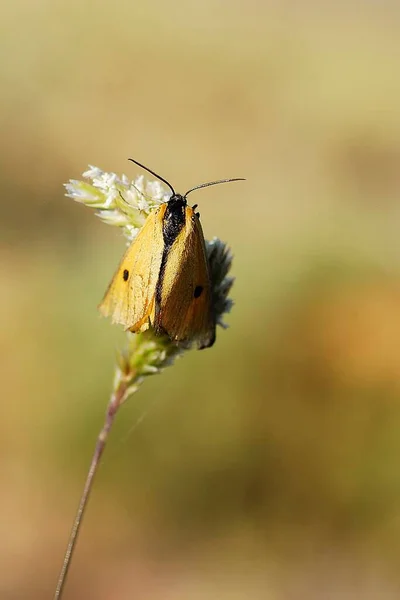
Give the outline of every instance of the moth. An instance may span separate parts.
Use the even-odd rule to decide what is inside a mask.
[[[125,253],[99,307],[101,313],[132,332],[144,331],[151,326],[160,335],[166,334],[171,340],[184,346],[195,342],[200,349],[212,346],[215,340],[216,321],[213,309],[211,279],[204,238],[197,206],[188,206],[187,195],[195,190],[217,184],[241,180],[242,178],[226,179],[205,183],[192,188],[183,195],[177,193],[169,182],[133,159],[129,159],[165,183],[172,192],[169,200],[149,214],[142,228]]]

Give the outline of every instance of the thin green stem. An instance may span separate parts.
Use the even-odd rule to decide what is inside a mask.
[[[121,380],[118,386],[112,395],[107,408],[104,424],[99,434],[79,504],[70,535],[61,570],[58,578],[56,590],[54,596],[54,600],[60,600],[62,596],[75,547],[85,511],[89,498],[93,484],[94,478],[112,426],[116,415],[119,408],[126,398],[127,390],[127,381]]]

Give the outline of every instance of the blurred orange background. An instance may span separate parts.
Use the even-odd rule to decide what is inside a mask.
[[[141,171],[126,160],[131,156],[168,178],[178,191],[221,177],[247,177],[247,182],[196,192],[205,235],[228,241],[234,253],[234,307],[212,350],[188,353],[160,376],[147,379],[140,391],[120,412],[98,475],[67,584],[65,599],[224,600],[394,599],[400,597],[400,201],[400,8],[397,2],[216,2],[60,2],[19,0],[2,4],[0,101],[2,206],[1,233],[2,395],[0,493],[1,545],[0,598],[51,598],[77,503],[111,389],[116,349],[123,344],[124,334],[98,315],[96,308],[126,244],[119,231],[100,222],[90,210],[64,197],[63,182],[80,178],[89,163],[133,178]]]

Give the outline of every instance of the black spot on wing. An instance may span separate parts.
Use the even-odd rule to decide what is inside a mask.
[[[194,294],[194,298],[198,298],[202,294],[204,287],[200,285],[198,285],[195,287]]]

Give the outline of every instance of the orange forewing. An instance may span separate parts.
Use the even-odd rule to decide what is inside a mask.
[[[160,306],[156,308],[155,325],[156,329],[167,332],[172,340],[189,343],[195,339],[201,348],[211,346],[215,339],[215,324],[212,309],[211,296],[212,292],[207,258],[203,234],[199,218],[194,212],[192,208],[187,206],[185,225],[177,237],[168,253],[168,257],[162,279],[159,283],[161,294]]]
[[[111,316],[113,322],[121,324],[133,331],[140,331],[148,328],[149,319],[153,323],[155,310],[154,300],[163,251],[163,244],[162,223],[166,205],[165,203],[148,216],[142,228],[125,253],[99,307],[100,312],[105,316]]]

